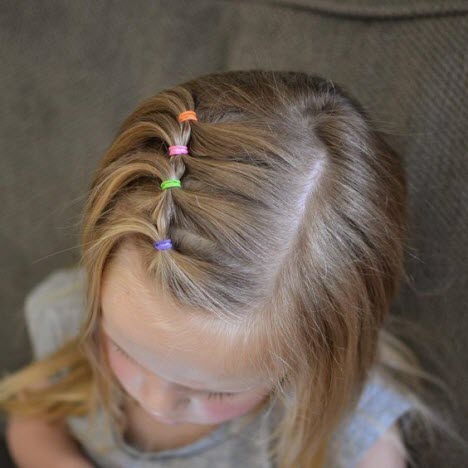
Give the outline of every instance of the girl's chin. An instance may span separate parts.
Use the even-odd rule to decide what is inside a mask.
[[[177,425],[184,424],[184,422],[182,421],[172,420],[163,418],[157,415],[151,414],[150,412],[151,417],[160,422],[171,425]]]
[[[198,424],[188,422],[183,420],[175,419],[171,419],[160,416],[143,407],[142,407],[145,412],[146,413],[154,420],[161,423],[171,425],[187,426],[198,425]]]
[[[159,422],[173,426],[176,426],[188,428],[198,427],[199,428],[203,426],[211,427],[212,426],[219,425],[219,423],[197,423],[189,422],[182,420],[173,420],[164,418],[145,410],[150,416],[152,418],[156,421]]]
[[[172,424],[170,425],[176,424],[180,424],[184,422],[173,419],[169,419],[158,415],[143,407],[142,407],[145,412],[153,419],[158,420],[156,421],[162,422],[166,424]]]
[[[178,425],[182,424],[181,422],[168,420],[155,417],[156,420],[165,424],[174,425]]]

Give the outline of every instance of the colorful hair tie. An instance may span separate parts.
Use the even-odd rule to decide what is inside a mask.
[[[168,151],[169,149],[169,155],[186,154],[188,154],[188,147],[183,145],[176,145],[174,146],[169,146]]]
[[[188,154],[188,147],[183,145],[176,145],[168,147],[169,155]],[[163,239],[165,240],[155,241],[153,243],[154,248],[158,250],[166,250],[172,248],[172,244],[171,239]],[[189,120],[198,120],[195,111],[190,110],[182,112],[178,116],[178,121],[183,122]],[[181,181],[178,179],[169,179],[161,182],[161,189],[163,190],[174,187],[181,187]]]
[[[181,122],[189,120],[193,120],[198,121],[196,114],[196,112],[192,110],[188,110],[183,112],[178,115],[178,121]]]
[[[170,249],[172,248],[172,244],[171,239],[163,239],[165,240],[155,241],[154,240],[153,245],[155,249],[160,250],[165,250]]]
[[[181,181],[178,179],[169,179],[164,181],[163,181],[160,186],[161,186],[161,189],[164,190],[168,188],[177,187],[181,187]]]

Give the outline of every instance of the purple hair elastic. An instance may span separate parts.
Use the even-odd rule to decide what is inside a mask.
[[[183,145],[176,145],[174,146],[169,146],[169,155],[186,154],[188,154],[188,147]]]
[[[172,247],[171,239],[163,239],[165,240],[155,241],[153,243],[153,247],[154,245],[155,249],[162,250],[171,249]]]

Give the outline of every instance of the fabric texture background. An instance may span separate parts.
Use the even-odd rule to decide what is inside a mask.
[[[467,1],[374,0],[294,1],[135,0],[131,2],[44,0],[40,2],[4,0],[0,7],[0,50],[2,55],[0,132],[0,207],[1,211],[0,252],[2,314],[0,366],[3,372],[25,365],[31,358],[23,316],[25,294],[52,270],[74,263],[79,257],[78,221],[92,172],[113,138],[120,123],[144,98],[192,77],[216,71],[254,68],[303,71],[327,77],[342,85],[360,101],[384,133],[387,141],[404,156],[408,179],[410,228],[405,266],[412,282],[403,285],[394,305],[394,314],[410,318],[436,334],[448,357],[445,380],[452,393],[456,428],[465,435],[468,430],[468,346],[466,338],[468,327],[467,234],[468,218],[468,153],[466,139],[468,127],[468,19]],[[457,467],[466,465],[467,452],[443,436],[433,451],[414,448],[421,467]],[[420,353],[431,369],[432,357],[439,358],[439,348],[421,344]]]

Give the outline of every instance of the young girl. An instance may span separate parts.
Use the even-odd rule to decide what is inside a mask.
[[[405,389],[398,363],[411,364],[412,356],[384,327],[403,272],[406,213],[406,186],[401,158],[387,145],[359,104],[334,82],[303,73],[253,70],[211,74],[194,79],[147,99],[127,118],[96,171],[82,219],[82,255],[79,266],[57,270],[31,291],[26,301],[26,319],[36,359],[31,365],[3,379],[0,389],[1,408],[10,415],[6,441],[18,466],[180,467],[403,467],[407,457],[397,423],[419,405],[418,395]],[[37,449],[27,443],[33,438]]]

